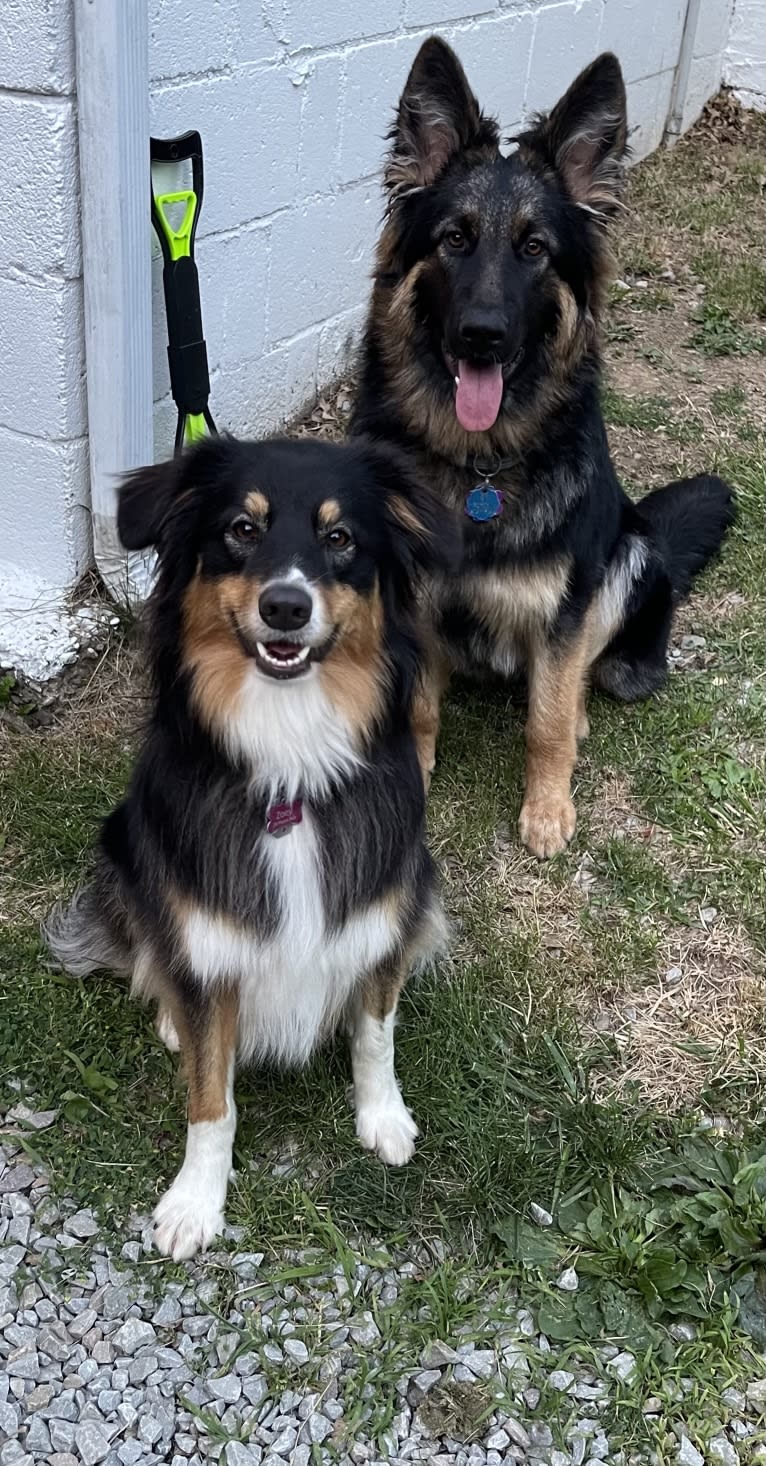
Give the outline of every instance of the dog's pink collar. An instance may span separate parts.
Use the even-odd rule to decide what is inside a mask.
[[[267,811],[266,820],[266,831],[273,836],[278,837],[288,833],[292,825],[302,823],[302,799],[296,799],[290,802],[284,802],[272,805]]]

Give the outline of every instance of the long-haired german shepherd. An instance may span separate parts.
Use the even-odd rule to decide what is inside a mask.
[[[439,698],[448,668],[528,675],[526,791],[520,821],[521,839],[541,859],[562,850],[575,832],[575,811],[569,792],[578,739],[587,733],[585,702],[589,682],[625,701],[645,697],[662,685],[673,609],[719,546],[734,514],[732,491],[720,478],[704,475],[670,484],[633,505],[619,485],[610,458],[599,399],[599,329],[610,265],[606,224],[618,208],[627,143],[626,95],[618,60],[606,53],[586,68],[554,108],[518,137],[516,153],[501,155],[497,124],[482,113],[453,51],[436,37],[421,47],[401,98],[384,175],[390,205],[378,248],[354,430],[402,444],[426,472],[449,514],[463,520],[463,559],[459,574],[433,582],[433,661],[416,724],[425,779],[433,767]]]

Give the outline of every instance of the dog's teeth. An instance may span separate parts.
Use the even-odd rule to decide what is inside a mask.
[[[299,649],[296,655],[289,657],[276,657],[270,652],[267,644],[257,642],[257,649],[263,660],[276,668],[287,669],[299,666],[309,657],[311,648],[307,646]]]

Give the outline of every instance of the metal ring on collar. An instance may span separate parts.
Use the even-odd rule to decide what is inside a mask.
[[[494,453],[488,465],[476,455],[473,460],[473,471],[487,480],[491,479],[503,470],[510,467],[518,461],[516,457],[502,458],[498,453]]]

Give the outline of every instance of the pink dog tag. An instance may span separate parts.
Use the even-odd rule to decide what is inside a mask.
[[[300,798],[293,801],[273,805],[268,809],[267,814],[266,828],[268,833],[276,837],[281,836],[289,832],[291,826],[302,822],[302,802]]]

